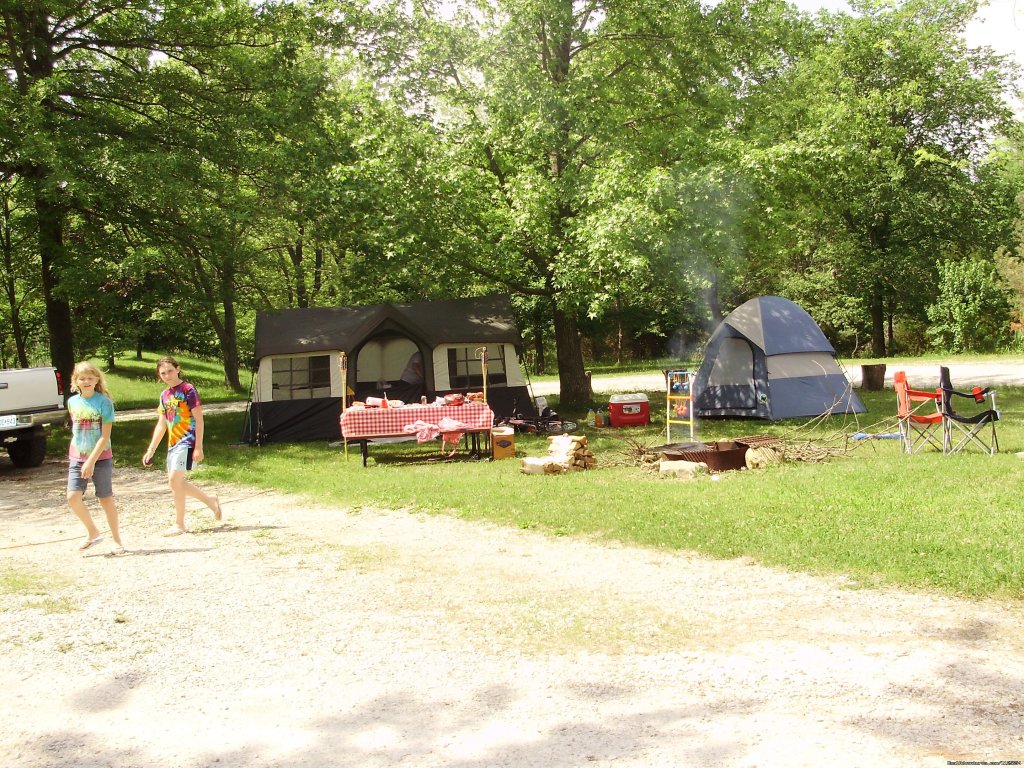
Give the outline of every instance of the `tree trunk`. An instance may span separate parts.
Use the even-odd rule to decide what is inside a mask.
[[[323,273],[325,257],[324,250],[321,245],[317,245],[314,249],[314,256],[315,260],[312,292],[314,301],[318,300],[322,287]]]
[[[202,303],[202,308],[217,336],[222,356],[226,383],[234,392],[242,392],[239,376],[239,357],[237,343],[237,321],[234,305],[236,267],[233,256],[229,254],[223,256],[220,262],[211,261],[213,279],[204,268],[203,259],[198,253],[192,253],[194,278],[200,290],[196,300]],[[219,306],[223,308],[223,319],[218,311]]]
[[[559,373],[560,395],[560,405],[582,405],[587,403],[593,398],[589,379],[585,373],[579,329],[576,317],[555,306],[554,311],[554,323]]]
[[[45,196],[40,188],[41,181],[36,179],[35,207],[38,220],[38,240],[42,266],[42,284],[49,336],[52,365],[61,373],[64,396],[70,395],[70,382],[74,364],[74,349],[72,317],[68,301],[59,295],[60,274],[64,256],[63,229],[63,211]]]
[[[70,380],[75,360],[72,316],[69,301],[61,295],[61,278],[66,256],[64,242],[65,211],[59,203],[59,197],[62,193],[53,181],[51,167],[29,161],[25,176],[30,181],[37,220],[37,239],[41,263],[41,279],[49,339],[51,362],[60,374],[64,397],[70,395]],[[6,69],[9,77],[21,97],[28,97],[34,87],[49,80],[54,75],[53,41],[46,14],[33,4],[31,11],[12,16],[6,6],[4,12],[8,54],[19,62],[17,67]],[[57,110],[55,106],[56,92],[40,88],[40,107],[52,116]]]
[[[624,334],[623,329],[622,314],[623,310],[621,297],[616,297],[615,306],[616,304],[616,363],[621,366],[623,359],[623,340]]]
[[[537,322],[534,326],[534,358],[533,373],[539,375],[546,369],[545,360],[544,343],[543,326],[541,322]]]
[[[25,368],[29,365],[25,340],[25,336],[21,321],[20,308],[17,296],[17,282],[15,278],[14,266],[13,245],[11,236],[12,226],[11,221],[12,215],[9,198],[5,193],[4,198],[3,223],[3,258],[5,279],[4,284],[4,291],[9,309],[11,325],[11,332],[16,350],[16,356],[19,367]]]
[[[576,315],[559,307],[556,301],[552,300],[555,340],[560,386],[560,405],[582,405],[590,401],[592,396],[590,380],[585,371],[580,334]],[[574,126],[563,106],[556,101],[552,121],[556,133],[553,145],[548,149],[549,168],[548,173],[556,188],[562,189],[553,210],[552,233],[555,246],[550,258],[555,262],[560,251],[564,257],[569,252],[565,223],[572,219],[574,211],[562,185],[562,180],[570,163],[573,141],[571,137]],[[551,47],[544,53],[542,64],[556,89],[561,90],[569,77],[572,55],[573,32],[571,23],[565,23],[565,19],[572,19],[573,0],[559,0],[565,15],[560,16],[562,23],[553,23],[546,34]],[[549,273],[547,286],[551,296],[557,295]]]
[[[217,336],[223,360],[223,367],[226,385],[236,392],[243,392],[239,377],[240,363],[237,342],[237,321],[232,297],[226,295],[223,299],[223,320],[218,314],[216,305],[207,306],[208,316]]]
[[[299,235],[294,244],[288,246],[287,250],[294,269],[293,276],[297,307],[302,308],[307,308],[309,304],[306,287],[305,267],[303,262],[304,258],[304,250],[303,231],[300,226]]]
[[[216,321],[215,326],[224,360],[224,368],[226,383],[235,392],[243,392],[239,377],[240,364],[237,341],[237,318],[234,305],[235,285],[235,266],[233,258],[227,257],[224,261],[224,267],[219,288],[223,313],[223,321],[217,318],[216,307],[212,313]]]
[[[221,346],[224,359],[224,367],[227,384],[235,392],[243,392],[239,377],[240,362],[237,341],[237,319],[232,298],[226,298],[224,304],[224,336],[221,340]]]
[[[710,276],[709,284],[704,292],[705,300],[709,309],[714,326],[716,327],[723,321],[724,316],[720,302],[718,287],[719,280],[717,272],[713,272]]]
[[[889,243],[890,219],[889,213],[885,212],[881,221],[870,226],[868,230],[868,239],[876,276],[873,282],[870,300],[872,355],[879,358],[887,356],[885,325],[885,300],[886,294],[884,276],[885,266]]]
[[[871,335],[872,355],[877,358],[886,358],[885,322],[884,301],[882,286],[876,282],[871,297],[870,309],[871,317]]]

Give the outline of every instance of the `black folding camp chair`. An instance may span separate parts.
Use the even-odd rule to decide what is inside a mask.
[[[943,422],[943,439],[944,453],[949,454],[959,453],[972,446],[992,455],[998,452],[998,443],[996,431],[996,422],[1001,418],[995,402],[996,391],[988,387],[974,387],[970,393],[955,390],[952,386],[948,367],[940,367],[941,410]],[[989,408],[967,415],[958,412],[953,404],[956,397],[972,401],[976,404],[983,404],[989,398],[991,403]],[[988,430],[989,436],[987,442],[983,439],[983,435]]]

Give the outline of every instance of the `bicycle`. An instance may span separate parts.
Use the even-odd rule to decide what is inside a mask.
[[[512,427],[516,433],[527,434],[563,434],[575,432],[579,427],[578,423],[572,420],[560,418],[557,413],[547,406],[545,398],[539,396],[536,400],[538,416],[534,417],[525,416],[518,411],[518,400],[513,400],[512,415],[496,419],[495,426],[503,426]]]

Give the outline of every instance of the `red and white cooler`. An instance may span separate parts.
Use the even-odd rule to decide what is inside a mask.
[[[645,426],[651,423],[649,400],[647,395],[642,393],[618,394],[610,396],[608,411],[610,424],[612,427],[635,426]]]

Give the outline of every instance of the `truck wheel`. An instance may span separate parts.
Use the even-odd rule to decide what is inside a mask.
[[[36,467],[42,464],[45,458],[46,446],[46,436],[33,436],[21,439],[7,446],[10,459],[15,466],[21,468],[29,468]]]

